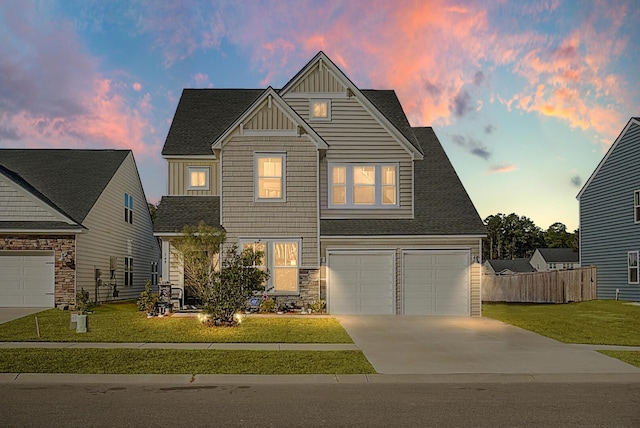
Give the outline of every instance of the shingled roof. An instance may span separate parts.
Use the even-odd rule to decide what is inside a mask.
[[[80,224],[81,224],[131,150],[88,150],[66,149],[0,149],[0,172],[11,180],[55,209]],[[2,222],[2,228],[25,228],[40,227],[57,228],[63,225],[46,223],[38,225],[32,222]]]
[[[163,196],[159,204],[157,210],[153,228],[154,234],[173,233],[180,233],[183,229],[185,225],[196,226],[203,222],[208,225],[222,229],[220,225],[220,196]]]
[[[211,145],[219,137],[255,102],[266,89],[184,89],[177,108],[162,151],[162,156],[209,155],[213,155]],[[393,90],[362,90],[362,92],[373,105],[422,153],[420,146],[397,97]]]
[[[537,250],[541,255],[547,263],[579,263],[579,254],[570,248],[538,248]]]
[[[496,274],[500,274],[506,270],[516,273],[523,273],[534,272],[536,271],[530,263],[528,258],[517,258],[512,260],[501,260],[499,259],[487,260],[487,262],[491,267]]]
[[[414,219],[331,219],[321,220],[321,236],[408,235],[486,235],[486,229],[464,187],[431,127],[412,128],[425,154],[424,160],[415,162],[415,173],[414,184],[415,206]]]

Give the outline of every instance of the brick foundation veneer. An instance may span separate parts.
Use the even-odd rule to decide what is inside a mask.
[[[55,269],[54,301],[56,305],[62,303],[71,304],[75,304],[75,279],[76,275],[75,264],[75,238],[72,234],[63,236],[53,235],[42,236],[38,235],[20,235],[10,236],[4,235],[0,237],[0,251],[54,251]],[[59,261],[62,251],[67,253],[65,260]]]

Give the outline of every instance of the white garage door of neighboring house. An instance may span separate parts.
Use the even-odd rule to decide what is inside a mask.
[[[416,252],[403,252],[403,306],[405,315],[447,315],[466,316],[470,314],[469,300],[470,288],[469,259],[470,255],[468,251],[416,251]]]
[[[334,253],[330,252],[328,258],[328,309],[331,314],[394,314],[394,302],[395,252],[352,252]]]
[[[54,307],[54,253],[25,253],[17,252],[14,254],[0,253],[0,307]]]

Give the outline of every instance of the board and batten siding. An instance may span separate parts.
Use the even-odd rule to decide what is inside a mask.
[[[234,135],[224,146],[222,154],[222,225],[226,231],[228,240],[235,242],[240,238],[278,237],[302,238],[301,268],[317,268],[319,264],[318,257],[317,167],[318,161],[318,150],[306,137],[246,136]],[[256,152],[286,153],[286,202],[256,202],[254,195],[254,156]]]
[[[327,67],[319,63],[310,68],[290,90],[289,92],[298,93],[309,93],[313,92],[318,93],[345,93],[347,88],[336,77]]]
[[[402,262],[402,252],[406,250],[461,250],[470,251],[470,260],[481,260],[481,239],[473,237],[414,237],[410,236],[396,237],[385,237],[381,236],[369,237],[362,237],[321,237],[321,257],[328,258],[327,250],[394,250],[396,257],[396,276],[395,281],[396,313],[401,315],[403,298],[402,293],[403,275]],[[470,266],[470,288],[469,299],[470,305],[469,312],[471,316],[481,316],[481,263],[472,262]],[[324,265],[321,269],[321,281],[326,283],[326,269]]]
[[[219,161],[212,159],[205,160],[194,158],[192,159],[168,159],[168,196],[217,196],[220,194],[219,179]],[[209,190],[188,190],[188,167],[209,167]]]
[[[282,111],[281,109],[275,108],[269,106],[269,99],[263,101],[253,114],[245,120],[243,122],[243,130],[259,130],[270,129],[295,131],[297,127]]]
[[[27,192],[20,188],[12,182],[7,180],[0,176],[0,220],[5,221],[69,221],[49,207],[43,202],[38,200]]]
[[[640,251],[640,223],[634,223],[634,192],[640,189],[640,126],[633,123],[621,138],[583,192],[580,199],[580,263],[584,268],[595,264],[597,268],[597,294],[599,299],[615,299],[617,289],[621,290],[618,298],[625,300],[640,300],[640,284],[628,284],[627,251]]]
[[[83,225],[88,229],[77,235],[76,244],[76,289],[83,288],[90,293],[92,301],[95,288],[94,269],[99,268],[102,273],[102,280],[105,285],[99,289],[99,301],[112,300],[112,288],[108,286],[110,269],[110,256],[117,256],[117,267],[116,276],[119,293],[118,299],[137,299],[144,288],[145,281],[151,278],[151,262],[160,262],[160,253],[157,241],[153,235],[150,215],[132,154],[130,153],[125,159],[85,219]],[[124,256],[133,257],[133,286],[124,287]],[[124,193],[134,196],[133,225],[124,220]]]
[[[403,146],[353,97],[349,98],[331,98],[331,122],[310,122],[318,134],[330,145],[320,167],[320,186],[321,218],[412,218],[413,214],[412,204],[413,186],[413,167],[411,156]],[[399,208],[391,209],[328,209],[328,164],[333,162],[374,163],[399,163]],[[309,120],[309,100],[305,98],[285,98],[288,104],[306,120]]]

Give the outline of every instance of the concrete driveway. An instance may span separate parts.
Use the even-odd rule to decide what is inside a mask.
[[[0,324],[4,323],[26,316],[40,312],[49,309],[47,308],[18,308],[0,307]]]
[[[395,316],[342,316],[336,316],[354,341],[357,347],[363,351],[378,373],[387,374],[453,374],[457,373],[494,374],[587,374],[631,373],[640,374],[640,369],[599,353],[589,346],[564,344],[528,331],[488,318]]]

